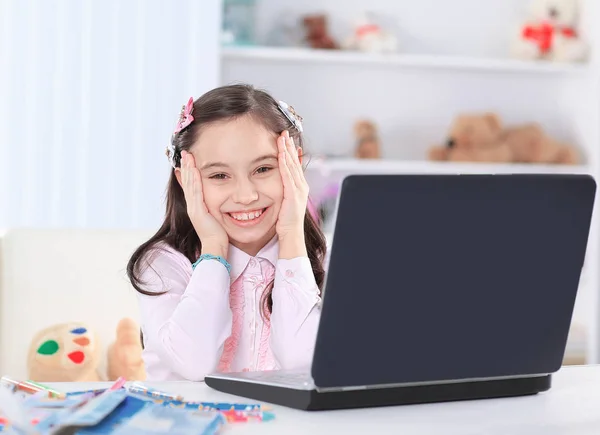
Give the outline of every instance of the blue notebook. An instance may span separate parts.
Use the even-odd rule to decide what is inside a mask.
[[[194,413],[183,409],[151,405],[145,407],[112,432],[113,435],[150,435],[154,434],[185,435],[212,435],[216,434],[225,422],[224,416],[217,412],[198,412]]]

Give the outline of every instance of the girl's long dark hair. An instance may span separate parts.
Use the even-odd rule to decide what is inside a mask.
[[[301,134],[280,110],[277,102],[267,93],[244,83],[216,88],[208,92],[193,103],[193,122],[183,130],[172,137],[172,144],[175,149],[174,161],[176,166],[180,166],[181,150],[189,151],[197,139],[202,128],[214,122],[234,119],[241,116],[249,115],[268,129],[278,135],[284,130],[288,130],[296,145],[303,148],[303,139]],[[150,292],[144,289],[145,284],[142,279],[143,264],[149,264],[148,257],[153,250],[160,249],[159,245],[165,244],[182,253],[191,262],[197,261],[197,253],[201,251],[201,242],[189,218],[183,191],[177,180],[173,168],[169,178],[166,196],[166,209],[164,221],[158,230],[151,238],[136,249],[127,265],[128,278],[136,290],[144,295],[155,296],[165,293]],[[325,275],[323,263],[326,251],[326,240],[318,224],[307,210],[305,214],[304,227],[306,247],[318,288],[322,291]],[[272,292],[273,282],[268,285],[263,302],[263,316],[268,317],[272,311]]]

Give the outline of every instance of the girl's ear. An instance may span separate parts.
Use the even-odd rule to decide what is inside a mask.
[[[297,149],[298,157],[300,164],[304,163],[303,162],[303,152],[302,148],[298,147]]]
[[[180,167],[178,167],[174,169],[175,175],[178,182],[181,188],[182,187],[183,189],[182,182],[182,178],[181,171]]]
[[[182,182],[182,176],[181,169],[184,163],[184,159],[186,158],[186,151],[181,151],[179,162],[179,167],[174,168],[176,178],[181,188],[183,189]]]

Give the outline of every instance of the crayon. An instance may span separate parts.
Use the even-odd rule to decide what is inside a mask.
[[[119,377],[113,384],[109,389],[109,391],[113,391],[117,390],[121,388],[125,385],[126,381],[126,379],[122,377]]]
[[[99,395],[103,393],[108,390],[105,388],[103,389],[86,390],[80,391],[68,392],[66,393],[67,397],[78,396],[86,394],[90,394],[95,396]]]
[[[13,388],[13,391],[21,391],[29,394],[33,394],[37,393],[41,391],[46,391],[42,388],[31,384],[30,383],[18,381],[5,376],[0,379],[0,381],[2,384]],[[48,393],[49,397],[50,395],[49,391]]]
[[[202,402],[190,402],[175,400],[168,400],[161,403],[161,405],[191,410],[208,411],[243,411],[247,412],[254,411],[266,411],[268,408],[258,404],[226,403]]]
[[[140,383],[134,383],[128,387],[128,391],[135,394],[139,394],[150,398],[166,400],[173,401],[183,401],[183,397],[179,395],[170,394],[165,392],[162,392],[152,388],[146,386]]]
[[[250,422],[253,421],[260,422],[264,422],[273,420],[276,416],[270,412],[257,411],[251,412],[242,411],[231,410],[222,412],[228,423]]]
[[[186,402],[186,408],[190,408],[197,407],[200,409],[214,410],[223,411],[260,411],[263,407],[259,404],[228,403],[201,402]]]
[[[128,388],[129,392],[160,400],[162,405],[193,410],[220,411],[265,411],[267,408],[259,404],[227,403],[221,402],[195,402],[185,401],[183,397],[179,395],[162,392],[138,382],[131,384]]]
[[[42,390],[48,392],[50,398],[66,399],[66,394],[53,389],[49,387],[39,383],[28,380],[26,383],[35,386],[33,387],[38,387]]]

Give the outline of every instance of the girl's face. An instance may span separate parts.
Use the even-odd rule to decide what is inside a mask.
[[[276,233],[276,225],[283,198],[283,185],[278,165],[277,135],[270,132],[249,116],[244,116],[234,120],[214,123],[202,130],[199,138],[190,151],[193,155],[201,176],[204,199],[209,212],[222,225],[229,237],[230,243],[254,256]]]

